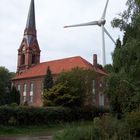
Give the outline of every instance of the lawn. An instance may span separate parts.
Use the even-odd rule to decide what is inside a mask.
[[[33,135],[43,135],[43,134],[47,135],[51,135],[55,132],[60,130],[63,129],[63,125],[59,124],[60,125],[49,125],[45,126],[47,125],[41,126],[24,126],[20,127],[14,126],[0,126],[0,136],[18,136]]]
[[[18,136],[33,135],[55,135],[53,134],[58,133],[64,130],[65,128],[73,126],[78,127],[80,127],[89,126],[91,122],[87,121],[85,122],[80,122],[66,123],[62,123],[50,125],[36,126],[0,126],[0,136]]]

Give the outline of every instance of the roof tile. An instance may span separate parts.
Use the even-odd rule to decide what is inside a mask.
[[[20,74],[17,74],[12,80],[24,79],[34,77],[44,76],[46,73],[48,66],[49,66],[51,70],[53,75],[56,75],[63,71],[70,71],[72,69],[77,67],[85,69],[89,69],[93,68],[93,65],[81,57],[80,56],[76,56],[76,57],[65,58],[63,59],[50,61],[44,62],[32,67],[26,71]],[[107,73],[106,73],[102,70],[98,68],[94,70],[96,71],[96,72],[101,74],[103,75],[107,75]]]

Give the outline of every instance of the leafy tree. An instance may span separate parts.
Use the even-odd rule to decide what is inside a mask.
[[[14,73],[10,72],[9,71],[9,70],[4,67],[0,67],[0,105],[9,104],[10,102],[10,98],[11,84],[11,79],[14,75]]]
[[[48,90],[53,87],[53,79],[52,74],[50,68],[51,67],[48,67],[46,77],[45,75],[44,84],[44,90]]]
[[[118,117],[120,117],[122,113],[129,112],[136,109],[138,107],[138,103],[140,99],[140,97],[137,96],[136,92],[138,92],[138,91],[125,75],[118,73],[120,74],[113,74],[115,73],[111,74],[109,78],[107,83],[108,87],[105,92],[107,93],[108,97],[109,100],[111,105],[111,109],[112,113]]]
[[[10,102],[12,103],[16,103],[18,106],[20,103],[20,94],[18,90],[17,91],[16,87],[13,86],[11,91],[10,94]]]
[[[2,105],[8,103],[8,101],[6,100],[6,96],[7,97],[10,90],[10,75],[8,69],[7,69],[4,67],[0,67],[0,105]]]
[[[104,66],[104,71],[105,69],[108,73],[112,73],[113,71],[113,66],[110,64],[108,64]]]
[[[140,70],[140,30],[140,1],[138,0],[128,0],[127,3],[128,9],[121,14],[119,18],[115,18],[112,23],[113,27],[117,27],[124,32],[124,36],[122,42],[119,40],[117,40],[116,47],[112,57],[113,59],[113,72],[109,78],[108,79],[108,89],[107,87],[106,92],[108,95],[109,99],[112,110],[117,113],[123,113],[125,112],[134,110],[140,106],[140,101],[139,103],[140,97],[140,78],[139,74]]]
[[[75,106],[78,101],[79,100],[77,96],[72,95],[69,93],[69,89],[68,88],[65,84],[60,83],[55,85],[48,91],[46,90],[44,93],[44,100],[43,102],[44,106],[64,106],[71,107]]]
[[[89,98],[86,98],[91,96],[92,88],[92,80],[96,78],[95,72],[92,70],[85,70],[77,68],[75,68],[68,72],[63,72],[59,74],[56,81],[54,86],[48,91],[45,91],[44,94],[44,105],[59,106],[63,106],[76,107],[83,106],[87,99]]]

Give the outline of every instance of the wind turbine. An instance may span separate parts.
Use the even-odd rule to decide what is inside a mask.
[[[102,16],[99,20],[95,21],[93,21],[85,23],[73,25],[68,26],[64,26],[64,28],[75,27],[86,26],[90,26],[97,25],[101,27],[102,31],[102,63],[104,67],[106,63],[105,48],[105,37],[104,33],[106,33],[111,40],[116,44],[116,43],[107,30],[104,26],[106,22],[106,18],[105,20],[107,8],[109,0],[107,0],[104,10]]]

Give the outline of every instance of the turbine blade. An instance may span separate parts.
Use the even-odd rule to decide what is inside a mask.
[[[87,26],[98,25],[98,21],[93,21],[91,22],[79,24],[74,25],[64,26],[64,28],[74,27]]]
[[[105,19],[107,8],[109,0],[107,0],[104,11],[102,17],[102,19]]]
[[[102,32],[102,65],[105,66],[106,64],[106,59],[105,46],[105,41],[104,30],[104,26],[103,25],[101,26]]]
[[[116,43],[109,33],[103,25],[103,27],[104,31],[114,43],[115,45]]]

